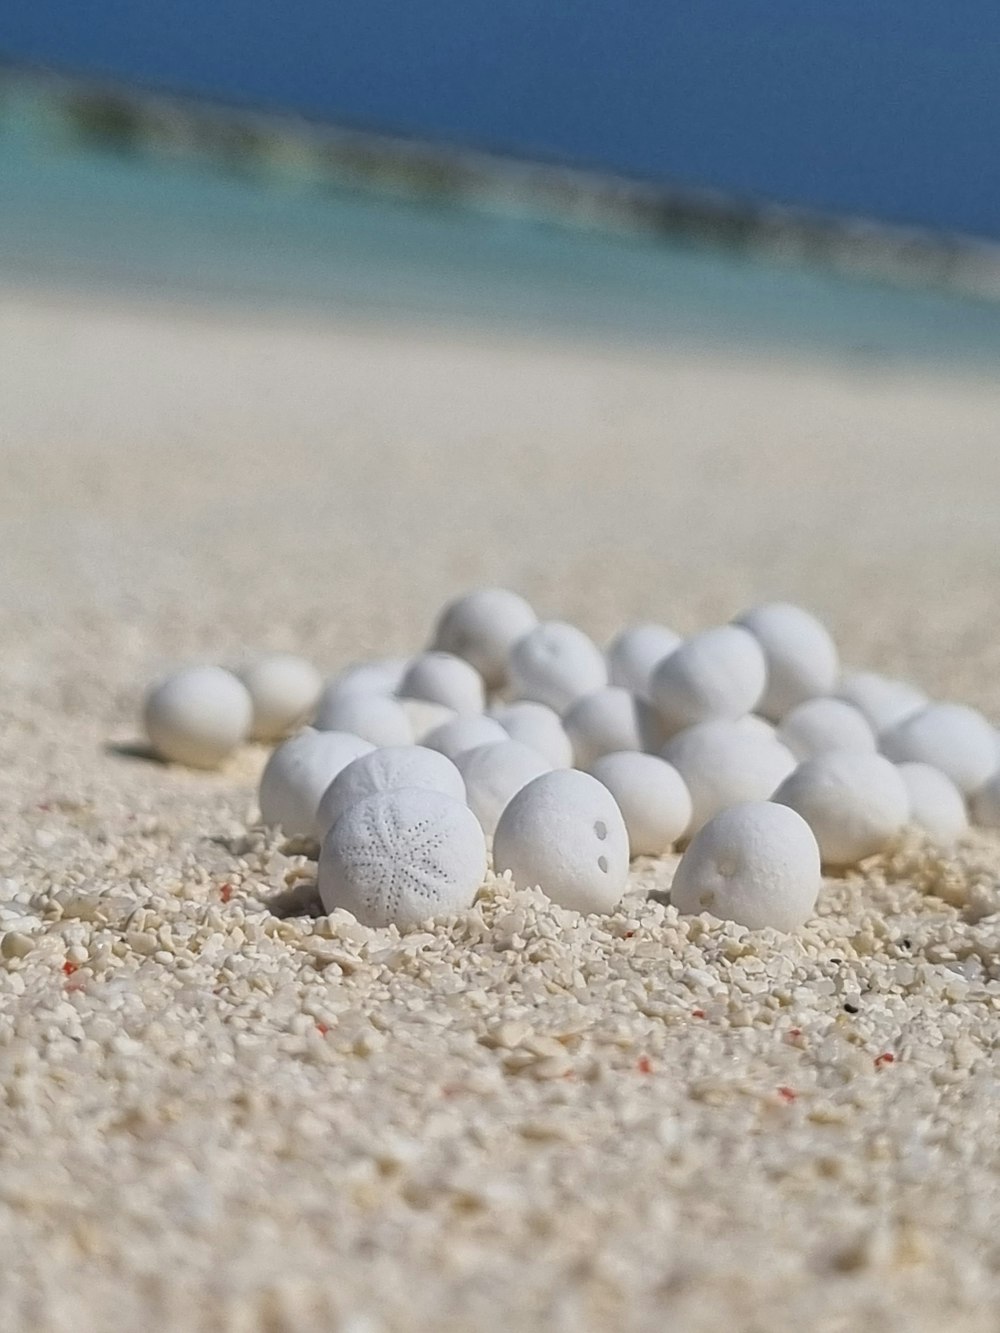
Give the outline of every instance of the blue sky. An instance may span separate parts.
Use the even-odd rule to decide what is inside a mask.
[[[350,121],[557,157],[788,202],[1000,236],[1000,2],[981,0],[687,0],[321,0],[16,0],[0,7],[0,53]]]

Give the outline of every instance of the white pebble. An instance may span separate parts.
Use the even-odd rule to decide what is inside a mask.
[[[573,747],[575,767],[586,769],[603,754],[628,750],[642,751],[659,749],[666,738],[658,714],[649,702],[621,687],[607,686],[577,700],[563,716],[563,725]]]
[[[418,744],[422,744],[428,735],[438,728],[455,719],[457,715],[455,710],[440,704],[420,699],[401,698],[397,699],[405,711],[413,732],[414,741]]]
[[[555,768],[567,768],[573,765],[573,748],[558,713],[547,705],[527,700],[523,700],[500,706],[493,711],[492,715],[500,724],[510,738],[528,746],[540,753]]]
[[[433,916],[457,913],[470,907],[485,876],[487,864],[485,841],[476,818],[463,803],[436,790],[408,788],[377,792],[345,810],[324,839],[318,869],[318,889],[326,912],[345,909],[368,927],[411,927]]]
[[[155,751],[164,759],[197,768],[215,768],[249,735],[253,711],[251,696],[243,683],[232,673],[216,666],[199,666],[179,671],[154,686],[147,695],[144,706],[144,722],[146,733]]]
[[[499,722],[484,715],[456,717],[429,732],[424,739],[424,745],[445,755],[452,761],[464,752],[482,745],[504,742],[509,739],[508,734]]]
[[[318,835],[323,838],[343,812],[351,806],[380,792],[411,788],[437,791],[465,803],[465,786],[459,771],[453,762],[442,754],[422,746],[406,745],[376,749],[353,760],[342,769],[327,788],[319,804],[316,820]]]
[[[692,813],[691,797],[681,776],[674,767],[657,756],[633,752],[607,753],[590,765],[589,772],[609,790],[618,805],[626,824],[632,856],[658,856],[668,851],[688,830]]]
[[[410,663],[409,658],[386,658],[351,664],[328,682],[323,692],[323,698],[362,694],[392,695],[397,692]]]
[[[767,676],[764,653],[754,636],[738,626],[727,625],[708,630],[685,641],[654,669],[650,686],[652,700],[670,733],[700,722],[719,719],[735,720],[752,711],[764,692]]]
[[[777,729],[777,738],[801,761],[832,750],[847,750],[863,753],[874,753],[877,748],[876,736],[864,715],[859,709],[843,700],[831,697],[817,697],[798,704],[784,716]]]
[[[689,833],[697,832],[708,820],[725,808],[741,802],[767,800],[794,769],[797,761],[788,749],[775,740],[754,733],[737,722],[716,721],[697,724],[678,733],[662,748],[661,757],[677,769],[691,794],[692,810]]]
[[[399,700],[378,694],[357,693],[344,695],[325,695],[317,708],[313,724],[316,730],[347,732],[361,737],[376,746],[392,746],[413,744],[414,732],[405,708]]]
[[[888,730],[926,706],[929,701],[927,695],[908,683],[871,672],[852,672],[842,676],[835,690],[836,696],[854,705],[863,713],[876,735]]]
[[[513,646],[508,663],[508,678],[513,697],[546,704],[561,714],[577,699],[607,684],[607,664],[601,651],[584,632],[567,622],[550,621],[540,623]]]
[[[540,754],[517,742],[509,740],[480,746],[459,755],[455,761],[465,783],[467,803],[476,815],[486,835],[492,835],[503,811],[512,798],[529,782],[550,770],[550,766]]]
[[[253,711],[251,739],[264,742],[273,742],[282,739],[307,721],[315,708],[322,689],[322,677],[315,667],[303,658],[287,653],[270,653],[259,657],[243,666],[237,673],[250,694]]]
[[[880,743],[883,754],[897,762],[911,761],[927,763],[943,772],[967,795],[977,790],[989,779],[997,767],[996,739],[993,729],[984,716],[976,710],[961,704],[934,703],[909,716],[881,736]]]
[[[910,804],[910,823],[925,832],[940,845],[950,845],[968,829],[966,805],[961,792],[947,776],[932,766],[917,762],[905,762],[896,766],[906,786]]]
[[[1000,828],[1000,771],[993,774],[971,797],[970,804],[973,822],[981,827],[992,828]]]
[[[625,688],[645,698],[649,697],[651,677],[655,667],[682,643],[681,636],[664,626],[653,623],[643,623],[623,629],[609,645],[606,654],[611,684]]]
[[[764,801],[737,804],[719,813],[696,834],[679,863],[671,888],[671,901],[680,913],[694,914],[705,911],[722,920],[731,920],[750,929],[772,928],[782,931],[793,930],[807,921],[814,912],[821,884],[820,854],[816,838],[806,821],[788,807]]]
[[[775,792],[774,801],[796,810],[811,827],[819,845],[823,863],[832,866],[850,866],[887,848],[908,822],[910,811],[906,785],[896,767],[881,755],[834,751],[802,763]]]
[[[429,701],[451,708],[459,716],[481,714],[486,704],[483,680],[478,671],[463,659],[452,654],[440,652],[427,652],[413,659],[399,686],[399,694],[404,697]]]
[[[766,739],[773,740],[777,739],[777,728],[771,723],[753,712],[735,720],[733,724],[742,731],[759,739]]]
[[[752,633],[763,648],[767,664],[767,687],[757,710],[771,720],[779,720],[797,704],[807,699],[832,694],[839,675],[839,656],[832,637],[820,621],[800,607],[787,603],[775,602],[752,608],[736,618],[735,622]]]
[[[468,593],[446,606],[437,623],[431,647],[464,658],[480,673],[487,686],[496,689],[506,682],[508,660],[512,646],[538,623],[538,617],[527,601],[516,593],[500,588],[487,588]]]
[[[498,875],[509,871],[520,888],[539,886],[556,904],[586,913],[612,911],[626,889],[630,854],[627,828],[612,794],[593,776],[574,770],[558,770],[543,775],[528,784],[509,802],[496,828],[493,846],[494,864]]]
[[[340,771],[354,759],[375,749],[369,742],[349,734],[308,728],[279,745],[271,755],[261,777],[259,799],[262,821],[269,825],[280,825],[286,836],[317,836],[316,816],[320,801],[327,788]]]

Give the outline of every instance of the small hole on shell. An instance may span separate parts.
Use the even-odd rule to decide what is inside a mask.
[[[608,861],[606,857],[600,856],[597,863],[601,872],[607,873],[608,869]]]
[[[604,821],[598,820],[593,827],[596,835],[599,840],[605,840],[607,836],[607,827]]]

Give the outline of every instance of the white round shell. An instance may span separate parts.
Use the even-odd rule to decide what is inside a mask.
[[[414,741],[421,745],[429,734],[446,723],[455,719],[457,715],[455,710],[440,704],[420,699],[399,698],[398,701],[404,709],[413,731]]]
[[[966,794],[971,794],[984,784],[997,768],[997,748],[994,730],[980,712],[964,705],[951,703],[934,703],[909,716],[881,736],[881,749],[887,757],[897,762],[923,762],[937,768],[944,773]]]
[[[800,765],[775,792],[773,800],[796,810],[811,827],[819,845],[823,863],[832,866],[849,866],[885,849],[907,824],[910,811],[906,786],[896,767],[881,755],[835,751],[819,756]]]
[[[539,624],[520,639],[512,648],[508,663],[508,678],[513,697],[545,703],[561,714],[577,699],[607,684],[607,666],[603,654],[588,636],[575,626],[564,622],[548,621]]]
[[[164,759],[196,768],[216,768],[248,735],[252,721],[252,700],[247,688],[235,675],[217,666],[198,666],[176,672],[154,686],[146,696],[143,713],[145,731],[154,750]]]
[[[405,708],[399,700],[378,694],[356,694],[325,696],[316,711],[313,726],[318,730],[348,732],[359,736],[377,746],[393,746],[413,744],[414,732]]]
[[[501,725],[510,738],[528,746],[542,755],[553,768],[567,768],[573,765],[573,748],[557,712],[545,704],[525,700],[508,704],[495,709],[492,715]]]
[[[996,772],[972,795],[970,805],[973,822],[979,826],[990,828],[1000,828],[1000,772]]]
[[[251,738],[258,741],[273,742],[283,738],[307,721],[315,708],[322,689],[322,677],[316,668],[303,658],[287,653],[271,653],[259,657],[241,667],[238,674],[250,694],[253,710]]]
[[[498,688],[505,683],[509,653],[514,644],[538,623],[537,615],[525,599],[512,591],[500,588],[488,588],[470,592],[447,605],[438,619],[432,641],[432,648],[461,657],[475,667],[489,687]]]
[[[776,736],[800,760],[804,760],[832,750],[848,750],[861,753],[873,753],[878,749],[875,734],[861,710],[845,701],[832,697],[817,697],[798,704],[787,713],[778,726]]]
[[[512,798],[531,780],[549,771],[550,767],[541,755],[515,741],[505,740],[501,742],[480,746],[459,755],[455,761],[465,783],[467,803],[476,815],[486,835],[492,835],[503,811]]]
[[[950,845],[968,829],[966,805],[961,792],[947,776],[932,766],[917,762],[906,762],[896,765],[906,787],[910,803],[910,823],[925,832],[939,845]]]
[[[611,911],[622,897],[627,884],[630,849],[625,821],[611,793],[594,777],[576,770],[557,770],[536,778],[519,791],[506,807],[497,826],[493,844],[494,866],[499,875],[509,870],[519,887],[539,886],[556,904],[586,913]]]
[[[657,666],[652,675],[650,686],[652,700],[664,721],[668,734],[700,722],[719,719],[734,720],[752,711],[762,696],[768,675],[763,651],[752,634],[737,626],[728,625],[710,629],[687,640]]]
[[[397,692],[411,659],[397,658],[386,658],[351,664],[328,682],[320,699],[359,694],[371,694],[390,695]]]
[[[692,813],[691,797],[682,778],[675,768],[664,760],[652,755],[633,752],[606,753],[590,766],[589,772],[611,792],[625,820],[632,856],[658,856],[668,851],[688,830]]]
[[[740,802],[767,800],[796,766],[794,755],[777,741],[749,730],[739,722],[716,721],[698,724],[680,732],[662,748],[661,757],[676,768],[687,786],[692,802],[692,812],[689,833],[697,832],[708,820],[725,808]]]
[[[757,710],[770,720],[778,720],[797,704],[807,699],[832,693],[839,675],[839,656],[832,637],[820,621],[804,609],[788,603],[776,602],[752,608],[736,618],[735,623],[751,632],[763,648],[767,666],[767,686]]]
[[[852,704],[861,711],[877,736],[928,705],[929,699],[924,693],[908,683],[871,672],[851,672],[842,676],[835,690],[836,696]]]
[[[659,716],[647,701],[621,687],[608,686],[580,698],[568,709],[563,718],[563,725],[573,747],[575,767],[586,769],[603,754],[628,750],[657,750],[665,739]]]
[[[498,721],[484,715],[467,717],[456,717],[429,732],[424,739],[424,744],[431,749],[438,751],[453,760],[465,751],[484,745],[507,741],[510,737]]]
[[[359,737],[339,732],[321,731],[308,728],[283,742],[274,750],[262,774],[259,791],[259,802],[262,820],[265,824],[281,826],[286,835],[314,837],[318,834],[316,819],[319,803],[326,789],[341,770],[354,759],[371,751],[375,747]]]
[[[440,652],[428,652],[414,658],[400,683],[398,694],[404,697],[429,701],[451,708],[457,715],[464,716],[482,713],[485,703],[485,694],[483,680],[478,671],[463,659],[452,654]]]
[[[772,928],[783,931],[795,930],[813,915],[821,885],[820,851],[811,828],[793,809],[768,802],[739,803],[716,815],[695,835],[677,867],[671,889],[671,903],[682,913],[708,912],[720,919],[732,920],[751,929]]]
[[[342,813],[352,805],[379,792],[411,788],[437,791],[465,803],[465,786],[460,773],[452,761],[438,752],[419,746],[408,745],[376,749],[353,760],[340,771],[324,792],[317,811],[316,826],[320,838],[324,837]]]
[[[475,816],[464,804],[436,790],[408,788],[377,792],[345,810],[324,839],[318,869],[318,888],[325,911],[348,910],[365,926],[408,928],[434,916],[457,913],[470,907],[485,876],[487,861],[484,837]]]
[[[681,636],[665,626],[653,623],[644,623],[624,628],[610,643],[606,652],[610,683],[627,689],[645,698],[649,697],[651,677],[655,667],[682,643]]]

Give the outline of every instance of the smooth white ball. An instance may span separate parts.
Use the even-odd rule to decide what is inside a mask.
[[[485,839],[474,815],[462,802],[435,790],[406,788],[376,793],[346,809],[324,838],[318,868],[319,894],[326,912],[347,909],[365,926],[409,928],[435,916],[460,912],[471,906],[487,870]]]
[[[457,717],[455,710],[440,704],[420,699],[399,698],[398,701],[405,711],[413,732],[414,741],[418,744],[423,744],[427,736],[434,731]]]
[[[817,697],[798,704],[787,713],[778,726],[776,736],[800,760],[804,760],[832,750],[848,750],[861,753],[873,753],[878,749],[875,734],[861,710],[843,700],[831,697]]]
[[[813,916],[821,884],[820,852],[815,836],[806,821],[790,808],[764,801],[741,803],[720,812],[695,835],[677,867],[671,889],[671,903],[683,914],[707,912],[720,919],[734,921],[750,929],[772,928],[783,931],[795,930]]]
[[[456,717],[429,732],[424,739],[424,744],[453,760],[465,751],[484,745],[505,742],[510,737],[498,721],[484,715],[465,717]]]
[[[993,774],[971,797],[970,805],[973,822],[979,826],[989,828],[1000,828],[1000,771]]]
[[[964,705],[951,703],[934,703],[909,716],[881,736],[880,743],[883,754],[897,762],[924,762],[944,772],[965,794],[971,794],[984,784],[997,768],[996,740],[993,728],[981,713]]]
[[[414,732],[405,708],[399,700],[383,695],[359,693],[324,697],[316,711],[313,725],[317,730],[346,732],[357,735],[377,746],[392,746],[413,744]]]
[[[410,664],[410,658],[386,658],[351,664],[326,684],[320,702],[328,698],[362,694],[392,695],[397,691]]]
[[[649,698],[651,677],[655,667],[682,643],[681,636],[664,626],[653,623],[644,623],[625,628],[611,641],[606,653],[611,684],[625,688],[645,698]]]
[[[403,697],[429,701],[451,708],[460,716],[482,714],[485,704],[485,694],[483,680],[478,671],[463,659],[452,654],[440,652],[428,652],[414,658],[400,683],[398,694]]]
[[[661,757],[677,769],[690,793],[693,809],[688,833],[697,832],[708,820],[727,807],[741,802],[767,800],[797,765],[795,758],[780,742],[745,729],[739,722],[716,721],[697,724],[678,733],[662,748]]]
[[[577,699],[607,684],[607,666],[602,652],[583,631],[566,622],[548,621],[539,624],[520,639],[511,650],[508,663],[508,679],[513,697],[545,703],[561,714]]]
[[[708,630],[685,641],[654,669],[650,685],[652,700],[670,733],[700,722],[721,719],[735,720],[752,711],[764,692],[767,676],[764,652],[752,634],[737,626],[727,625]]]
[[[948,845],[958,839],[968,828],[966,805],[961,792],[947,776],[928,764],[916,762],[906,762],[896,765],[906,787],[910,803],[910,823],[928,834],[937,844]]]
[[[442,754],[421,746],[407,745],[376,749],[353,760],[341,770],[327,788],[319,804],[316,819],[317,834],[322,838],[346,809],[376,793],[407,788],[416,788],[437,791],[465,803],[465,786],[460,773],[453,762]]]
[[[252,723],[253,705],[248,689],[235,675],[217,666],[199,666],[178,671],[155,685],[147,694],[144,705],[144,728],[153,748],[163,759],[197,768],[215,768],[247,738]]]
[[[734,721],[733,725],[745,733],[753,736],[758,739],[777,740],[777,729],[772,723],[756,714],[750,713]]]
[[[538,623],[538,617],[527,601],[516,593],[500,588],[488,588],[470,592],[446,606],[437,622],[431,648],[459,656],[475,667],[489,688],[498,688],[506,682],[508,656],[514,644]]]
[[[271,742],[282,739],[308,720],[316,707],[323,685],[321,674],[311,663],[296,655],[285,653],[270,653],[259,657],[243,666],[237,673],[250,694],[254,711],[250,735],[253,740]]]
[[[575,767],[586,769],[603,754],[628,750],[645,751],[658,749],[666,739],[659,716],[649,702],[621,687],[607,686],[577,700],[563,716],[563,726],[572,744]]]
[[[792,604],[777,602],[752,608],[736,618],[735,623],[751,632],[763,648],[767,665],[767,686],[757,710],[770,720],[778,720],[797,704],[813,697],[832,694],[839,672],[839,656],[834,641],[823,624],[806,610]]]
[[[573,765],[573,747],[557,712],[545,704],[524,700],[497,707],[492,715],[501,725],[510,738],[528,746],[542,755],[553,768],[567,768]]]
[[[260,782],[259,799],[262,821],[269,825],[280,825],[286,835],[313,837],[318,835],[316,820],[319,803],[328,786],[349,762],[375,749],[370,743],[356,736],[340,732],[322,731],[307,728],[277,746],[265,766]]]
[[[589,772],[609,790],[618,805],[626,824],[632,856],[660,856],[687,833],[692,813],[691,797],[681,776],[673,766],[657,756],[629,751],[605,754],[590,765]]]
[[[627,885],[630,851],[625,821],[612,795],[596,778],[576,770],[557,770],[540,776],[522,788],[506,807],[497,826],[493,844],[494,865],[498,874],[509,871],[520,888],[539,886],[556,904],[583,912],[610,912],[620,900]]]
[[[550,770],[550,766],[540,754],[517,742],[507,739],[501,742],[483,745],[458,755],[455,761],[465,783],[467,803],[476,815],[486,835],[492,835],[503,811],[512,798],[529,782]]]
[[[852,704],[861,711],[877,736],[927,706],[929,701],[926,694],[906,682],[886,677],[874,672],[851,672],[842,676],[835,690],[836,696]]]
[[[910,808],[906,785],[896,767],[881,755],[834,751],[804,762],[781,785],[774,794],[774,801],[796,810],[811,827],[819,845],[823,863],[832,866],[850,866],[885,849],[908,823]]]

